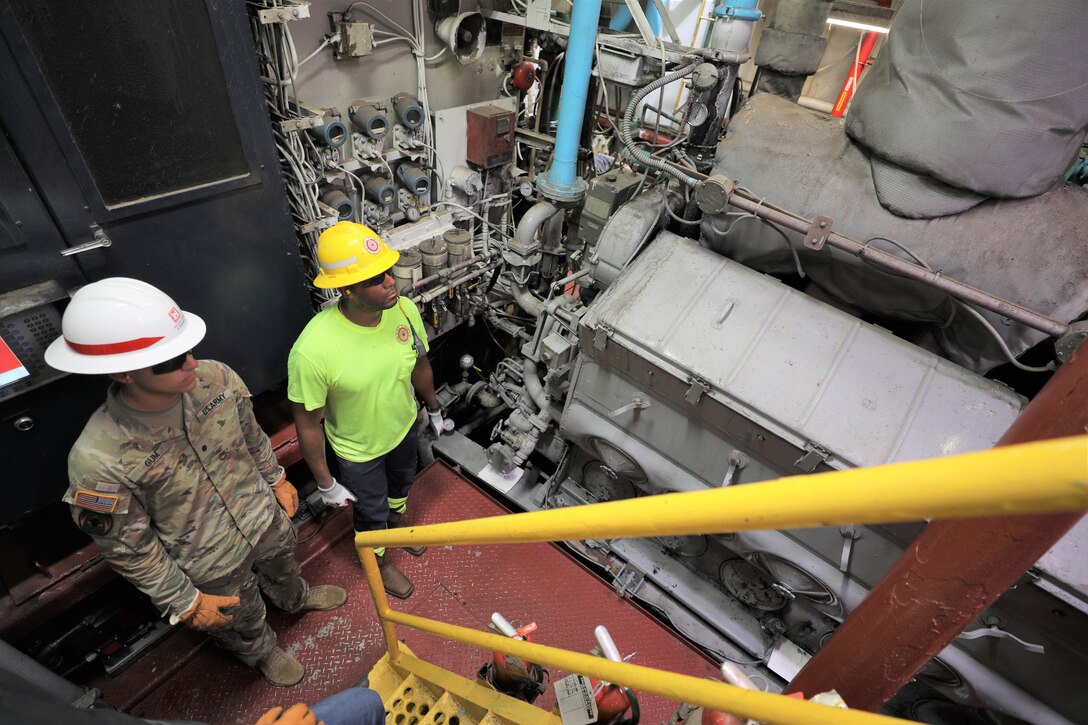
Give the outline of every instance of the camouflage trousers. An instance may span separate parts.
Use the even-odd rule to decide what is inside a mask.
[[[240,605],[231,610],[232,620],[228,628],[207,633],[219,647],[233,653],[246,665],[254,666],[271,652],[277,644],[277,637],[266,622],[266,609],[261,593],[276,607],[288,613],[300,612],[308,595],[309,585],[302,579],[300,566],[295,558],[296,530],[289,517],[277,506],[273,521],[243,564],[228,574],[203,582],[194,582],[200,591],[211,594],[240,597]]]

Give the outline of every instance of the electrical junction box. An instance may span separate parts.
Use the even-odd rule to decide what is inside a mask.
[[[373,25],[363,22],[343,22],[340,27],[341,33],[341,45],[343,49],[342,56],[347,57],[363,57],[372,54],[374,47]]]
[[[579,222],[579,230],[582,240],[588,245],[592,246],[597,244],[603,227],[608,219],[618,207],[630,199],[638,187],[642,175],[630,171],[616,170],[595,178],[591,183]]]
[[[466,160],[482,168],[493,168],[510,162],[513,157],[513,142],[515,122],[515,115],[513,111],[503,109],[493,105],[488,105],[467,110],[467,147]]]

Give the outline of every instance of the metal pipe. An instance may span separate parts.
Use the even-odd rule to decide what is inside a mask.
[[[447,284],[424,293],[418,293],[414,295],[408,295],[411,299],[418,300],[424,303],[428,303],[447,293],[451,289],[476,279],[492,270],[496,265],[492,264],[477,270],[467,275],[454,279],[450,280]]]
[[[820,692],[833,686],[853,708],[874,709],[880,707],[1001,595],[1084,515],[1082,510],[1062,514],[938,521],[930,523],[823,647],[788,686],[787,691]],[[993,452],[1048,444],[1023,442],[1082,433],[1088,426],[1088,345],[1083,344],[1041,390],[1000,440]],[[1029,489],[1033,482],[1030,472],[1024,471],[1021,486]],[[1083,454],[1078,466],[1083,481],[1088,459]]]
[[[526,248],[532,246],[537,232],[544,223],[560,210],[549,201],[539,201],[522,216],[515,232],[515,240],[521,247]]]
[[[401,547],[414,545],[516,543],[637,537],[697,535],[712,532],[919,521],[929,519],[1083,511],[1088,509],[1088,487],[1084,487],[1085,461],[1088,457],[1088,434],[1059,440],[1025,444],[947,457],[816,474],[790,476],[760,483],[677,493],[435,525],[362,532],[356,536],[356,545]]]
[[[615,9],[609,24],[609,30],[626,31],[633,20],[633,16],[629,8],[625,5],[620,5]],[[640,4],[648,22],[655,35],[661,35],[662,21],[660,13],[654,0],[643,0]]]
[[[577,174],[577,158],[592,66],[602,0],[578,0],[573,6],[566,55],[564,78],[560,99],[557,138],[550,167],[536,183],[541,192],[550,198],[575,201],[584,194],[586,184]]]
[[[483,261],[485,257],[482,255],[477,255],[466,261],[451,266],[440,272],[433,274],[418,281],[412,284],[409,289],[413,291],[420,289],[441,278],[450,276],[454,272],[478,262]]]
[[[591,270],[588,267],[579,271],[566,276],[558,280],[552,284],[552,290],[562,290],[566,285],[583,277],[588,275]]]
[[[838,232],[830,231],[826,237],[826,243],[831,246],[942,291],[1054,337],[1059,337],[1069,331],[1069,326],[1009,301],[995,296],[962,282],[870,246],[861,243]],[[764,202],[738,190],[733,193],[729,204],[796,232],[806,234],[813,224],[809,220]]]
[[[539,201],[523,215],[515,231],[515,241],[518,246],[524,249],[535,247],[535,237],[540,228],[560,210],[555,205],[547,201]],[[543,308],[543,302],[534,296],[528,289],[526,285],[511,281],[511,292],[517,304],[528,313],[538,317]]]
[[[523,359],[523,381],[526,391],[538,408],[538,409],[546,414],[550,406],[550,400],[537,374],[537,363],[529,358]]]

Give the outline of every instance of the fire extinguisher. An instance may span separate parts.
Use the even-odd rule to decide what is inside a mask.
[[[517,657],[498,652],[494,652],[491,660],[483,665],[477,675],[478,679],[485,681],[498,691],[531,704],[544,692],[547,671],[539,665]],[[492,626],[502,634],[515,639],[532,642],[531,632],[537,630],[537,623],[531,622],[517,629],[500,613],[496,612],[492,616]]]
[[[631,689],[607,682],[598,682],[591,679],[598,713],[596,723],[614,725],[638,725],[640,713],[637,697]],[[617,662],[624,661],[605,626],[600,625],[595,628],[594,633],[601,654],[608,659]],[[629,712],[629,716],[623,717]]]
[[[734,663],[727,661],[723,661],[720,668],[723,678],[728,684],[745,689],[758,691],[759,689],[745,673]],[[759,725],[755,721],[749,720],[733,715],[712,710],[704,709],[701,718],[701,725]]]

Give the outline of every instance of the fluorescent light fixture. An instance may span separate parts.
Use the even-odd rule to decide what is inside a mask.
[[[829,25],[845,27],[868,32],[873,32],[885,34],[888,33],[888,28],[875,25],[837,18],[833,17],[829,17],[827,21]]]

